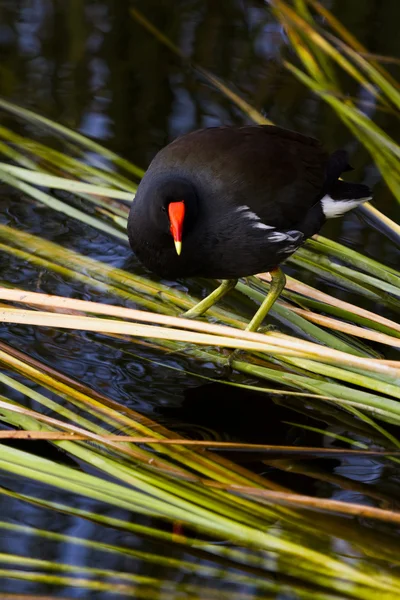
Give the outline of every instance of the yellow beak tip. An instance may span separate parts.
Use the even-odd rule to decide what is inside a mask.
[[[178,256],[181,254],[182,246],[182,242],[180,241],[174,241],[176,252]]]

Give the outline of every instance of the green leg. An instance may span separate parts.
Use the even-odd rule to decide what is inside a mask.
[[[271,279],[270,290],[259,308],[246,328],[246,331],[257,331],[271,308],[280,295],[286,284],[286,278],[283,272],[279,267],[269,272],[271,273]]]
[[[217,288],[204,299],[182,315],[183,317],[188,318],[196,318],[202,315],[214,305],[232,289],[236,286],[238,280],[234,279],[235,280],[223,280],[218,288]]]

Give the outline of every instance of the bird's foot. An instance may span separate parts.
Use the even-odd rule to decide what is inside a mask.
[[[257,331],[257,333],[261,333],[266,334],[275,332],[279,332],[279,328],[277,326],[273,325],[268,325],[260,327]]]
[[[224,358],[220,364],[222,368],[222,375],[226,378],[230,377],[234,368],[233,363],[240,358],[244,351],[237,349],[231,350],[225,349],[222,351]]]
[[[237,280],[222,280],[219,286],[205,298],[199,302],[193,307],[187,311],[182,315],[185,318],[189,318],[194,319],[200,317],[210,309],[228,293],[232,289],[236,286]]]
[[[204,313],[198,313],[189,311],[185,311],[185,312],[179,314],[179,317],[182,318],[189,319],[193,320],[200,317]]]

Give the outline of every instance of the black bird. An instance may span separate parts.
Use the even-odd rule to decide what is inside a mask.
[[[150,270],[165,278],[174,279],[180,277],[199,276],[224,280],[218,288],[185,315],[191,317],[200,316],[235,285],[238,278],[269,271],[272,277],[271,289],[247,329],[256,330],[285,285],[285,276],[278,267],[310,237],[319,231],[326,219],[339,216],[371,198],[368,186],[338,180],[342,173],[351,169],[345,151],[339,150],[329,156],[315,139],[274,126],[246,126],[242,127],[218,127],[199,130],[180,137],[168,145],[155,156],[141,182],[130,211],[128,226],[130,245],[140,261]]]

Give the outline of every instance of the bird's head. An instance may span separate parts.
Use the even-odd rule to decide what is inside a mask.
[[[181,254],[183,244],[184,240],[195,224],[198,214],[198,201],[196,192],[194,186],[185,180],[181,179],[169,179],[160,183],[152,191],[152,203],[153,217],[156,221],[158,226],[163,232],[171,237],[171,243],[174,243],[177,255]]]

